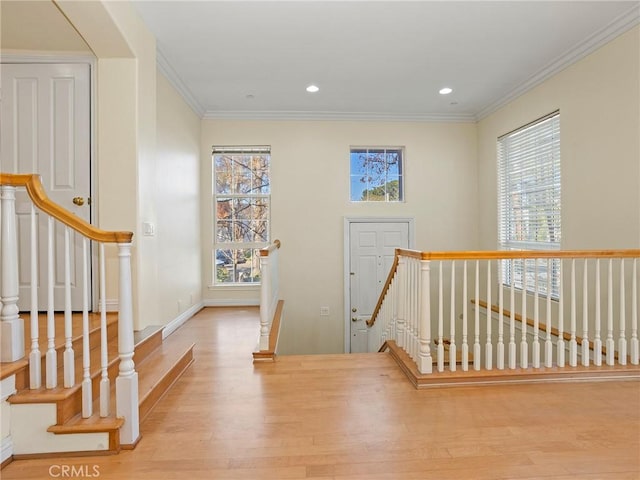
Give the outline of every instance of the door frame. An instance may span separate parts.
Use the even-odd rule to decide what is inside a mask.
[[[98,204],[97,175],[97,144],[96,140],[97,112],[97,58],[90,53],[66,54],[51,52],[36,52],[14,53],[9,52],[2,54],[0,65],[5,63],[28,64],[89,64],[90,97],[89,101],[90,115],[90,133],[89,185],[91,202],[89,206],[89,212],[90,224],[95,225],[97,221]],[[98,311],[99,304],[98,291],[98,249],[94,249],[91,253],[90,298],[90,307],[94,312]]]
[[[349,308],[351,295],[350,294],[350,264],[351,260],[350,255],[350,244],[351,240],[350,231],[351,224],[356,223],[408,223],[408,241],[410,250],[415,248],[415,217],[408,217],[400,216],[396,217],[384,216],[359,216],[353,217],[349,216],[344,218],[344,236],[343,257],[344,261],[343,266],[343,273],[344,297],[343,301],[344,307],[344,353],[350,353],[350,337],[351,333],[350,328],[351,320],[351,316]]]

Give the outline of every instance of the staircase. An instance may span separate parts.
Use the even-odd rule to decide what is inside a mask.
[[[118,374],[118,315],[110,312],[107,316],[108,365],[107,372],[111,387],[111,397],[109,414],[101,418],[99,402],[95,401],[92,416],[82,419],[82,364],[83,346],[80,314],[74,314],[73,348],[75,355],[75,387],[63,388],[63,355],[65,339],[61,334],[55,340],[58,359],[58,387],[51,389],[41,388],[29,389],[29,367],[27,358],[12,362],[0,363],[0,382],[3,399],[12,391],[3,405],[3,417],[8,412],[11,421],[10,440],[14,459],[69,453],[116,453],[122,448],[132,448],[136,445],[122,445],[120,441],[120,430],[125,420],[116,417],[115,398],[115,380]],[[172,335],[163,340],[163,327],[149,327],[134,334],[135,348],[134,361],[138,379],[138,405],[139,418],[142,422],[158,401],[193,361],[193,345]],[[90,314],[89,346],[91,357],[91,380],[94,399],[98,399],[102,373],[100,367],[100,315]],[[42,370],[45,370],[46,334],[46,322],[40,320],[40,350],[42,354]],[[56,332],[64,332],[62,315],[56,315]],[[30,339],[26,339],[26,352],[30,346]]]

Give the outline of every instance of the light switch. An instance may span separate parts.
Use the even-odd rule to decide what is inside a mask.
[[[153,223],[149,222],[143,222],[143,235],[146,236],[154,236],[155,234],[155,227]]]

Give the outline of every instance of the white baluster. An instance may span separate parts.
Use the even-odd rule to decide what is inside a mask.
[[[455,292],[456,288],[455,283],[455,261],[451,261],[451,278],[450,301],[450,334],[449,357],[449,368],[451,372],[455,372],[457,365],[457,358],[456,360],[457,351],[455,335],[456,331],[456,317]]]
[[[522,322],[521,320],[522,330],[520,348],[520,364],[521,368],[528,368],[528,353],[527,330],[527,266],[526,259],[522,259],[522,289],[521,293],[522,305]]]
[[[400,255],[398,263],[397,272],[399,282],[398,289],[397,319],[396,322],[396,342],[398,347],[404,348],[405,323],[406,289],[407,282],[406,273],[406,257]]]
[[[421,343],[421,311],[424,305],[424,296],[420,294],[420,290],[423,286],[423,282],[421,276],[421,261],[416,259],[414,262],[416,275],[416,286],[414,300],[414,344],[415,346],[414,351],[416,359],[420,357]],[[431,315],[429,310],[429,325],[431,325]],[[429,295],[430,291],[427,291],[427,295]],[[429,333],[429,342],[430,338],[430,330]]]
[[[37,220],[36,211],[34,205],[31,205],[30,226],[31,230],[30,235],[30,260],[31,264],[30,273],[31,279],[30,283],[31,295],[31,309],[30,318],[31,348],[29,356],[30,389],[36,389],[40,388],[42,384],[41,361],[41,353],[39,349],[39,330],[38,307],[38,253],[37,249],[38,245],[37,236]]]
[[[569,365],[573,367],[577,366],[577,351],[576,328],[576,289],[575,266],[575,257],[571,264],[571,306],[570,329],[569,356]]]
[[[510,300],[510,305],[511,309],[510,314],[510,338],[508,348],[509,346],[509,369],[516,369],[516,355],[515,332],[515,261],[511,259],[510,264],[511,271]]]
[[[262,276],[261,281],[261,288],[260,292],[261,296],[260,301],[260,327],[259,350],[268,350],[269,346],[269,327],[271,320],[269,317],[271,299],[270,286],[269,255],[261,255],[260,260]]]
[[[403,337],[403,341],[404,349],[409,355],[411,358],[411,341],[412,319],[412,311],[411,307],[412,303],[412,295],[415,287],[413,283],[412,270],[412,263],[411,258],[407,258],[406,269],[406,275],[405,306],[405,319]]]
[[[620,321],[618,348],[618,363],[621,365],[627,365],[627,351],[626,326],[626,312],[625,289],[625,275],[624,258],[620,258],[620,283],[619,287],[620,293]]]
[[[65,348],[63,356],[64,376],[64,387],[69,388],[73,386],[75,382],[75,355],[72,346],[72,318],[71,295],[70,264],[70,228],[65,226],[64,233],[64,291],[65,297],[64,319],[65,341]]]
[[[430,309],[430,261],[426,260],[421,260],[421,276],[419,284],[421,292],[421,311],[419,317],[419,328],[418,332],[419,336],[418,371],[423,374],[428,373],[432,373],[432,359],[430,347],[431,324]]]
[[[119,294],[119,320],[118,341],[120,362],[119,367],[119,374],[116,380],[116,416],[126,419],[120,433],[121,444],[134,444],[139,438],[138,377],[133,358],[134,350],[132,291],[131,268],[131,244],[118,243],[118,249],[120,273]]]
[[[108,376],[108,358],[106,308],[105,254],[104,248],[104,244],[101,243],[99,249],[99,266],[100,288],[100,336],[101,370],[100,393],[100,417],[107,417],[110,412],[110,380]]]
[[[589,366],[590,360],[590,349],[588,333],[588,263],[586,258],[584,259],[583,282],[583,326],[581,347],[582,365],[585,366]]]
[[[438,334],[437,357],[437,368],[438,372],[444,372],[444,356],[443,333],[444,326],[443,325],[443,301],[444,303],[443,294],[443,261],[440,261],[439,266],[439,277],[438,284],[439,282],[438,299]]]
[[[615,345],[613,335],[613,268],[612,259],[609,259],[608,274],[608,282],[607,325],[606,352],[606,365],[614,365],[615,353]]]
[[[473,362],[473,366],[476,371],[480,370],[481,363],[480,332],[480,314],[478,302],[479,300],[479,260],[476,260],[475,265],[475,289],[474,293],[476,304],[474,314],[474,342],[473,351],[474,355]]]
[[[46,387],[50,389],[57,387],[57,353],[55,349],[55,325],[54,302],[54,223],[53,217],[48,217],[47,262],[47,276],[48,280],[47,285],[47,351],[45,356],[46,364]]]
[[[390,322],[388,335],[388,339],[395,341],[397,337],[396,330],[397,319],[398,291],[398,282],[397,269],[391,285],[390,294]]]
[[[469,350],[467,340],[467,324],[468,320],[467,309],[468,298],[467,291],[467,283],[468,279],[467,274],[467,262],[466,259],[463,263],[463,309],[462,332],[462,367],[461,367],[463,371],[468,371]]]
[[[0,336],[1,340],[0,361],[5,362],[12,362],[23,358],[25,354],[24,322],[20,317],[17,303],[19,298],[18,251],[15,205],[15,187],[3,185],[0,189],[1,215],[2,220],[0,236],[2,276],[0,295],[1,306],[0,315]]]
[[[558,324],[558,331],[559,329],[557,344],[557,367],[565,367],[565,353],[564,330],[564,274],[563,276],[564,268],[564,262],[560,258],[559,263],[560,272],[559,273],[559,304],[558,309],[559,313]]]
[[[547,295],[546,302],[546,314],[545,319],[547,327],[545,346],[545,367],[552,368],[552,348],[551,331],[552,325],[551,310],[552,288],[552,284],[551,280],[552,276],[552,260],[547,258],[547,284],[546,291]]]
[[[89,285],[88,250],[88,238],[82,237],[83,253],[82,266],[83,270],[82,289],[83,305],[82,309],[83,341],[83,369],[82,392],[82,417],[87,418],[91,416],[93,412],[92,384],[90,372],[90,353],[89,330],[89,313],[88,315],[89,304],[88,283]]]
[[[487,333],[485,349],[485,367],[488,371],[492,369],[492,359],[493,355],[492,348],[492,331],[491,327],[492,319],[492,312],[491,307],[492,303],[491,280],[492,280],[491,269],[491,262],[490,259],[487,263],[487,300],[488,304],[487,313],[487,318],[486,325]]]
[[[532,363],[534,368],[540,368],[540,354],[539,331],[539,281],[538,277],[539,273],[538,268],[538,261],[537,257],[534,261],[534,327],[533,329],[534,335],[532,347]]]
[[[597,367],[602,365],[602,351],[601,328],[601,303],[600,272],[600,260],[599,257],[596,261],[595,286],[595,323],[594,346],[594,363]]]
[[[640,357],[638,334],[638,313],[637,282],[637,259],[634,257],[633,264],[632,289],[632,324],[631,329],[630,352],[630,363],[637,366],[640,362],[639,355]]]
[[[410,258],[408,263],[409,271],[409,281],[410,281],[408,290],[409,298],[407,322],[408,327],[405,331],[407,332],[407,339],[405,343],[410,357],[415,361],[417,360],[416,349],[415,349],[417,337],[417,322],[416,301],[420,292],[421,294],[416,269],[417,263],[415,259]]]
[[[497,355],[497,369],[502,370],[504,369],[504,298],[504,282],[503,278],[504,274],[504,265],[502,260],[498,260],[498,273],[499,277],[498,286],[498,332]]]

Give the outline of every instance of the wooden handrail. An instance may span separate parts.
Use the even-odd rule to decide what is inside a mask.
[[[394,277],[397,270],[399,259],[399,253],[400,249],[397,249],[395,254],[393,263],[382,290],[375,308],[370,319],[365,322],[368,327],[373,327],[376,318],[382,306],[384,299]]]
[[[35,206],[52,217],[88,238],[92,240],[104,243],[131,243],[133,233],[124,231],[109,231],[101,230],[91,225],[79,217],[55,203],[47,196],[41,181],[40,175],[34,174],[18,174],[0,173],[0,185],[4,186],[25,187],[28,194]]]
[[[271,253],[280,248],[281,244],[280,240],[276,239],[272,244],[259,250],[260,254],[260,256],[269,256],[270,254]]]
[[[460,251],[438,252],[421,252],[420,259],[425,260],[492,260],[529,259],[556,258],[560,259],[567,258],[629,258],[640,257],[640,249],[620,249],[616,250],[556,250],[536,251],[532,250],[522,251]],[[406,256],[415,256],[413,251],[408,251],[412,254]],[[402,250],[403,255],[407,251]]]

